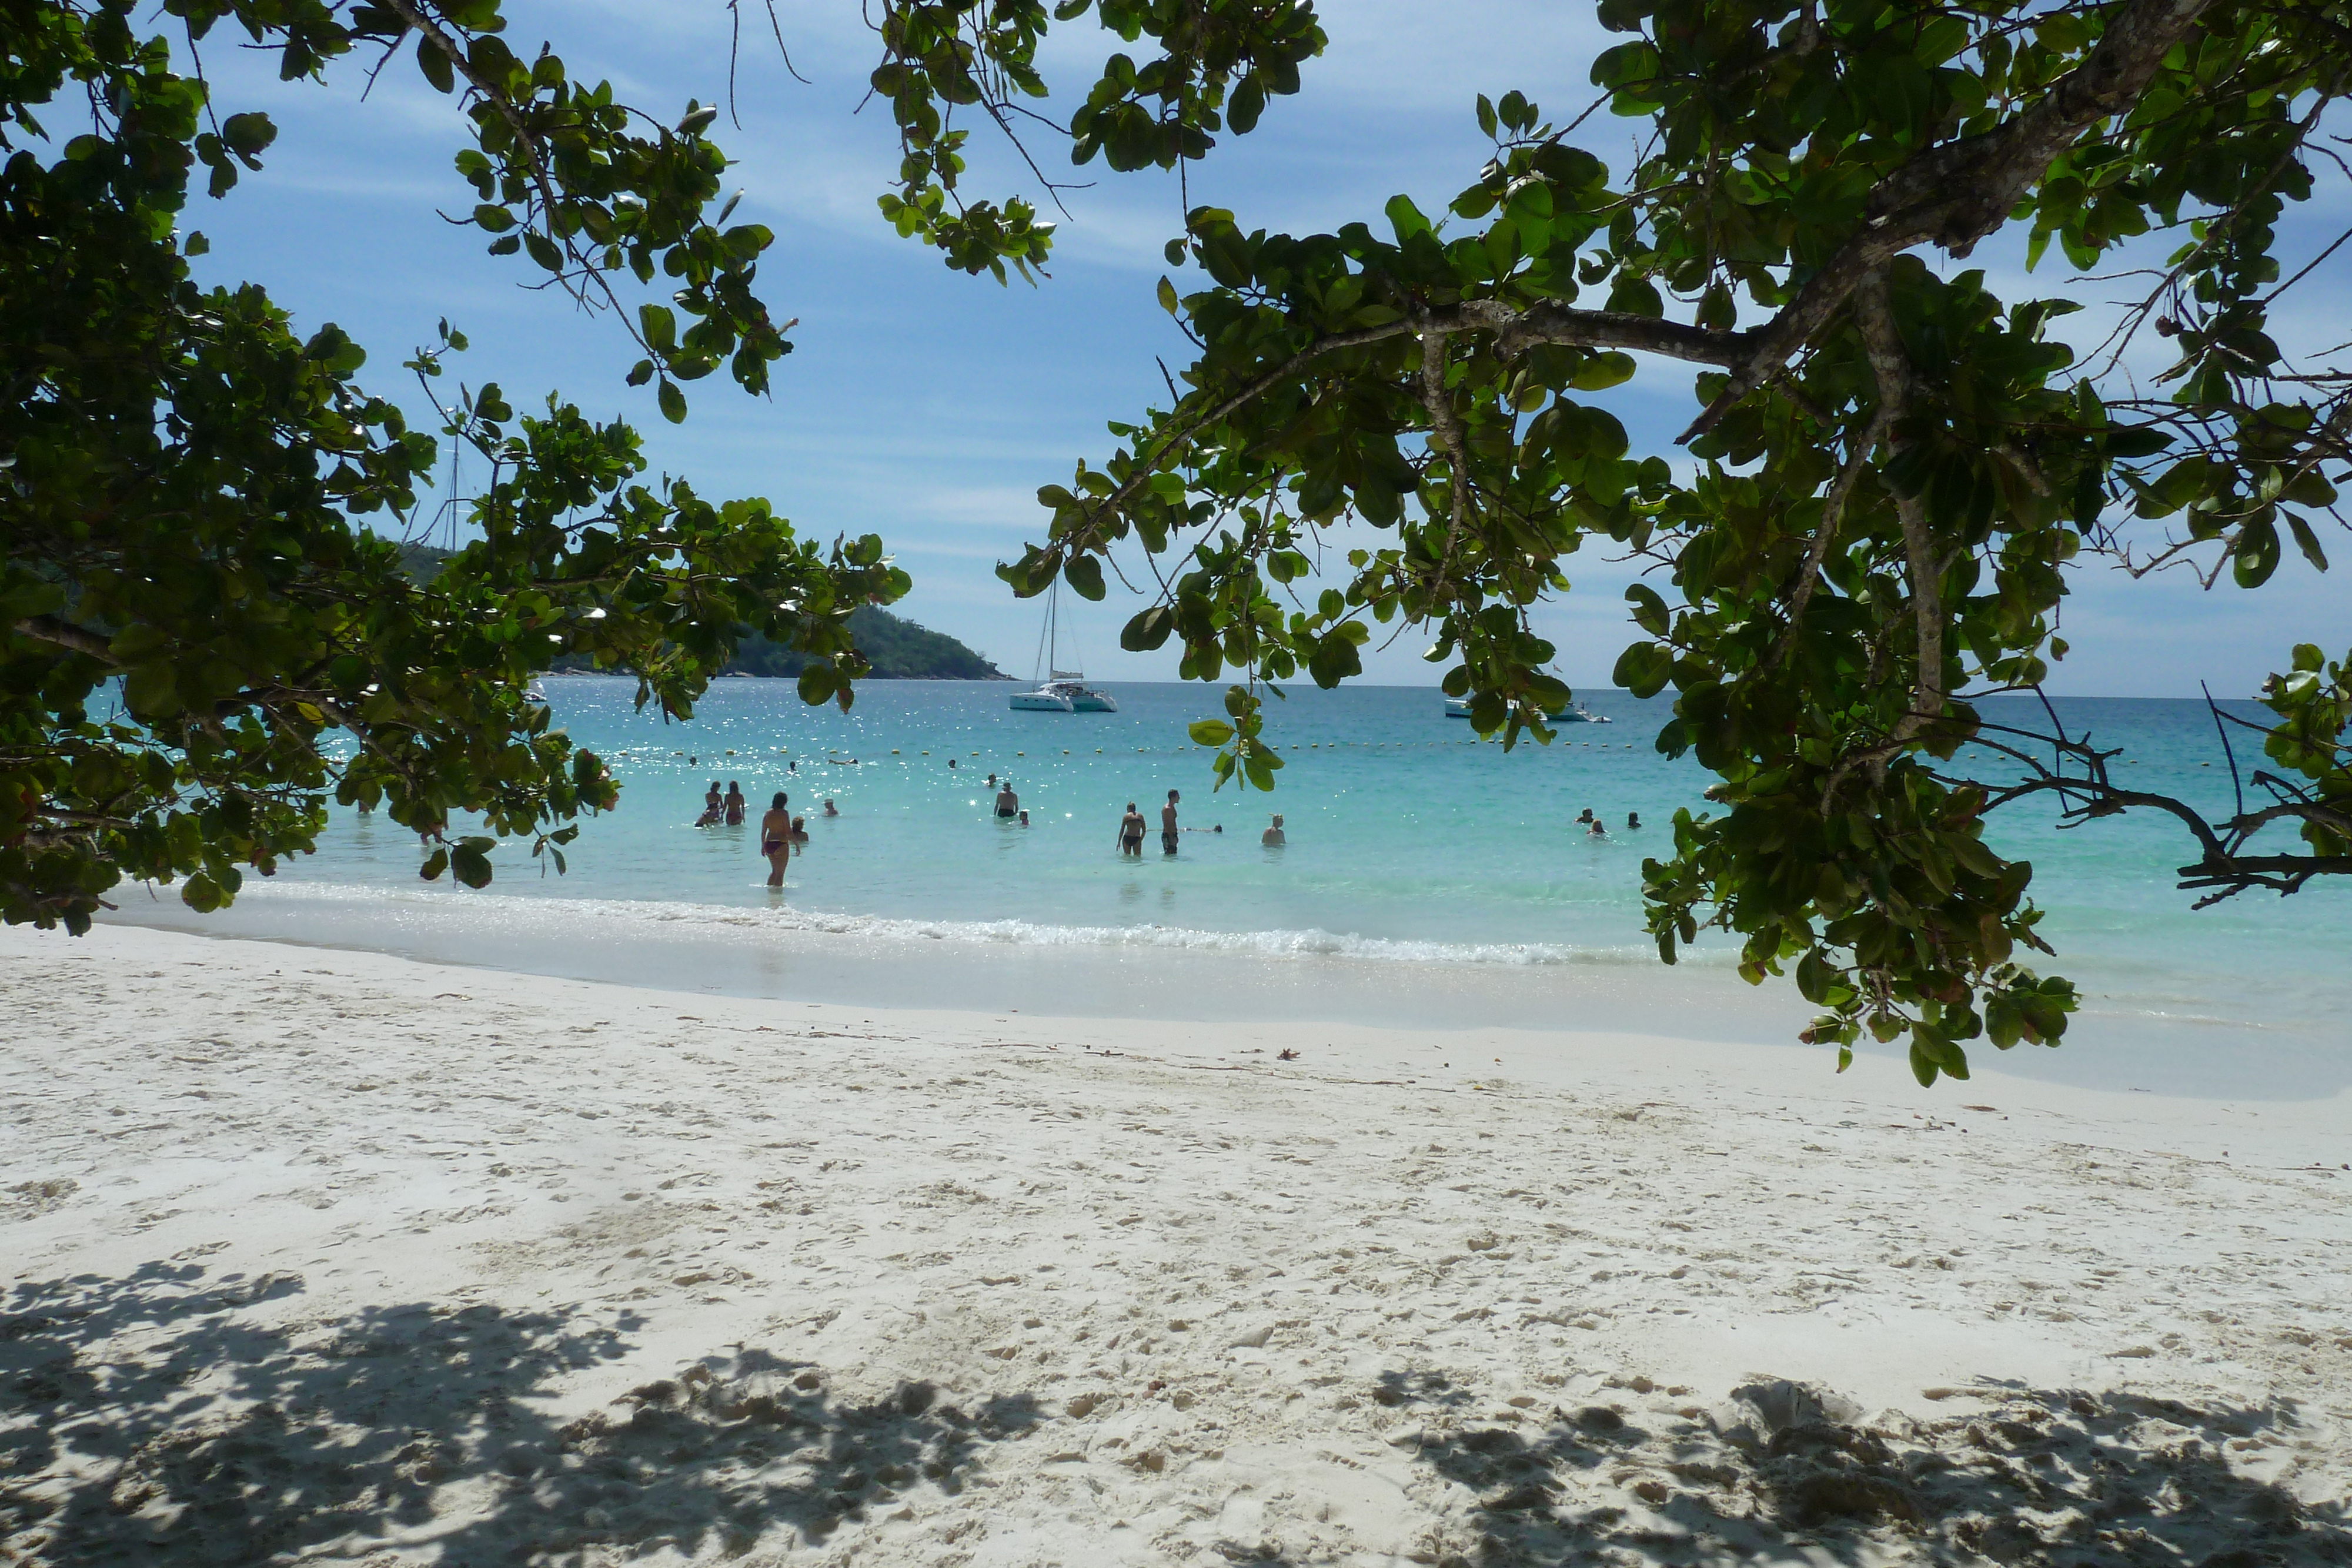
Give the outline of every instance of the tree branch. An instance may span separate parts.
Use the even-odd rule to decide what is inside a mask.
[[[1941,565],[1935,557],[1933,537],[1922,498],[1905,496],[1891,486],[1906,546],[1916,640],[1915,681],[1909,706],[1883,741],[1844,757],[1832,771],[1822,789],[1821,810],[1827,817],[1843,780],[1858,768],[1870,768],[1874,776],[1927,725],[1942,716],[1946,704],[1944,679],[1944,614],[1940,591]],[[1853,293],[1854,313],[1880,396],[1877,419],[1886,422],[1890,434],[1907,409],[1913,388],[1912,369],[1894,321],[1883,269],[1874,269],[1864,277]]]
[[[1537,343],[1637,350],[1726,367],[1741,363],[1756,334],[1726,332],[1625,312],[1578,310],[1545,302],[1523,308],[1487,298],[1424,312],[1414,318],[1320,338],[1180,424],[1148,458],[1139,455],[1137,469],[1090,513],[1097,517],[1118,511],[1199,433],[1285,382],[1316,361],[1333,352],[1402,336],[1482,330],[1495,333],[1498,351],[1509,358]]]
[[[49,616],[36,616],[15,622],[14,630],[17,634],[54,644],[102,661],[111,668],[121,668],[107,639],[75,624]]]
[[[1802,616],[1817,587],[1823,564],[1841,525],[1843,509],[1876,447],[1885,436],[1891,422],[1890,411],[1883,404],[1852,450],[1849,460],[1824,497],[1822,513],[1790,602],[1787,628],[1764,665],[1768,670],[1778,665],[1793,650]]]
[[[1430,417],[1433,436],[1449,458],[1453,470],[1451,520],[1453,534],[1458,538],[1464,526],[1469,476],[1465,439],[1460,423],[1454,416],[1445,382],[1447,335],[1431,327],[1421,333],[1423,350],[1420,371],[1423,403]]]
[[[1879,182],[1866,202],[1864,226],[1841,246],[1771,321],[1757,331],[1754,353],[1678,440],[1683,444],[1709,431],[1728,409],[1769,380],[1831,319],[1868,273],[1922,241],[1936,243],[1955,256],[1965,256],[1979,240],[2004,223],[2032,186],[2082,133],[2103,119],[2128,109],[2213,0],[2132,0],[2110,15],[2102,37],[2082,63],[2026,109],[1992,131],[1939,144],[1915,156]]]

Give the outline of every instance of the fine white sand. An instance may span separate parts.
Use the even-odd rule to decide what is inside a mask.
[[[825,1008],[610,988],[283,946],[103,928],[87,939],[0,932],[0,1563],[840,1563],[911,1564],[2053,1562],[2190,1565],[2352,1562],[2352,1106],[2095,1094],[1989,1074],[1925,1092],[1886,1061],[1833,1077],[1823,1052],[1540,1030],[1440,1035],[1292,1026],[1257,1030]]]

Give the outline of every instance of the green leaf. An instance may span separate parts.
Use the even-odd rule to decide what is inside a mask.
[[[454,847],[449,852],[449,865],[455,880],[469,888],[478,889],[488,885],[492,880],[492,868],[488,857],[477,841],[467,840]]]
[[[228,901],[221,886],[212,877],[202,872],[190,874],[182,884],[180,894],[182,902],[195,912],[208,914],[216,911]]]
[[[2281,557],[2281,545],[2273,520],[2266,509],[2246,520],[2232,549],[2232,575],[2239,587],[2248,589],[2262,586],[2274,571]]]
[[[1612,672],[1612,683],[1639,697],[1647,698],[1663,690],[1672,674],[1675,657],[1669,649],[1653,643],[1637,643],[1628,647],[1621,656]]]
[[[1579,367],[1570,384],[1579,391],[1600,391],[1619,385],[1632,379],[1638,368],[1631,354],[1611,350],[1594,353]]]
[[[1384,211],[1401,244],[1416,235],[1424,235],[1432,232],[1432,225],[1407,196],[1399,194],[1391,198],[1384,207]]]
[[[454,91],[455,78],[452,63],[436,44],[428,37],[420,34],[416,48],[417,59],[422,73],[433,88],[445,95]]]
[[[687,417],[688,408],[686,398],[681,389],[665,376],[660,382],[657,390],[657,400],[661,413],[671,423],[682,423]]]
[[[1165,644],[1174,629],[1174,618],[1171,612],[1164,606],[1153,606],[1132,618],[1122,630],[1119,642],[1122,649],[1130,652],[1150,652]]]
[[[1194,743],[1205,747],[1221,747],[1232,739],[1234,733],[1234,727],[1223,720],[1207,719],[1192,723],[1187,733]]]
[[[653,303],[645,303],[639,308],[639,323],[642,339],[647,346],[658,354],[667,355],[675,351],[677,345],[675,315],[669,308]]]
[[[2304,517],[2292,512],[2285,514],[2290,529],[2300,551],[2315,570],[2324,572],[2327,570],[2329,563],[2316,535]]]
[[[1244,76],[1232,91],[1228,108],[1228,123],[1235,134],[1245,134],[1255,128],[1265,106],[1266,97],[1265,87],[1256,74],[1253,72]]]

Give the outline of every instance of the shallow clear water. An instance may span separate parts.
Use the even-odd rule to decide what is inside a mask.
[[[1212,789],[1207,754],[1185,739],[1185,722],[1215,713],[1218,695],[1197,686],[1120,685],[1115,716],[1012,712],[1003,684],[869,683],[851,713],[806,707],[784,681],[721,680],[691,724],[667,726],[632,710],[633,682],[578,676],[546,683],[558,724],[608,758],[625,789],[618,811],[588,822],[560,878],[509,849],[488,894],[418,884],[415,837],[379,819],[340,817],[315,856],[253,891],[239,919],[340,941],[367,926],[461,933],[466,955],[593,975],[604,932],[631,931],[664,956],[648,978],[796,993],[876,963],[866,1001],[909,998],[1107,1013],[1145,1005],[1231,1017],[1276,999],[1311,1014],[1389,1016],[1423,996],[1443,1015],[1556,1023],[1600,1009],[1620,1022],[1646,1016],[1643,998],[1709,998],[1730,1019],[1777,1031],[1804,1010],[1786,986],[1754,993],[1727,981],[1722,947],[1664,971],[1641,927],[1640,862],[1664,849],[1675,809],[1703,810],[1704,771],[1652,748],[1665,706],[1611,693],[1591,701],[1612,723],[1563,727],[1551,747],[1482,743],[1425,688],[1299,689],[1269,707],[1268,729],[1287,760],[1275,795]],[[2138,813],[2059,833],[2052,808],[2022,804],[1994,819],[2000,847],[2032,860],[2056,961],[2090,996],[2078,1040],[2168,1052],[2174,1080],[2227,1082],[2243,1049],[2288,1050],[2306,1066],[2352,1062],[2346,1019],[2352,889],[2320,886],[2291,901],[2253,894],[2198,914],[2171,884],[2191,845],[2168,818]],[[2066,722],[2120,751],[2118,775],[2216,810],[2227,807],[2231,776],[2201,702],[2078,700],[2059,705]],[[779,898],[754,843],[759,812],[781,788],[812,835]],[[709,779],[740,780],[753,807],[742,827],[691,827]],[[1152,825],[1141,862],[1116,854],[1116,823],[1132,799]],[[1172,787],[1188,830],[1175,858],[1159,852],[1157,807]],[[994,821],[989,774],[1011,778],[1034,826]],[[800,955],[789,980],[760,968],[761,942]],[[1264,849],[1258,835],[1276,809],[1286,816],[1287,846]],[[978,943],[999,957],[960,971],[950,948]],[[1590,805],[1611,828],[1595,841],[1573,819]],[[1202,990],[1244,984],[1255,1000],[1218,1002]],[[2022,701],[1987,716],[2032,719]]]

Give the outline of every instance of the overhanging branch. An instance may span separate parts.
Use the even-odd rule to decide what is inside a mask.
[[[14,629],[17,634],[50,643],[102,661],[110,668],[121,668],[107,639],[73,623],[51,616],[36,616],[15,622]]]
[[[2129,108],[2213,0],[2134,0],[2110,13],[2099,42],[2083,61],[2027,109],[1991,131],[1939,144],[1917,154],[1878,183],[1866,202],[1864,226],[1841,246],[1772,320],[1756,332],[1754,352],[1678,440],[1684,444],[1710,430],[1727,410],[1772,377],[1824,327],[1871,271],[1916,245],[1933,242],[1958,257],[2004,223],[2053,162],[2096,122]]]

